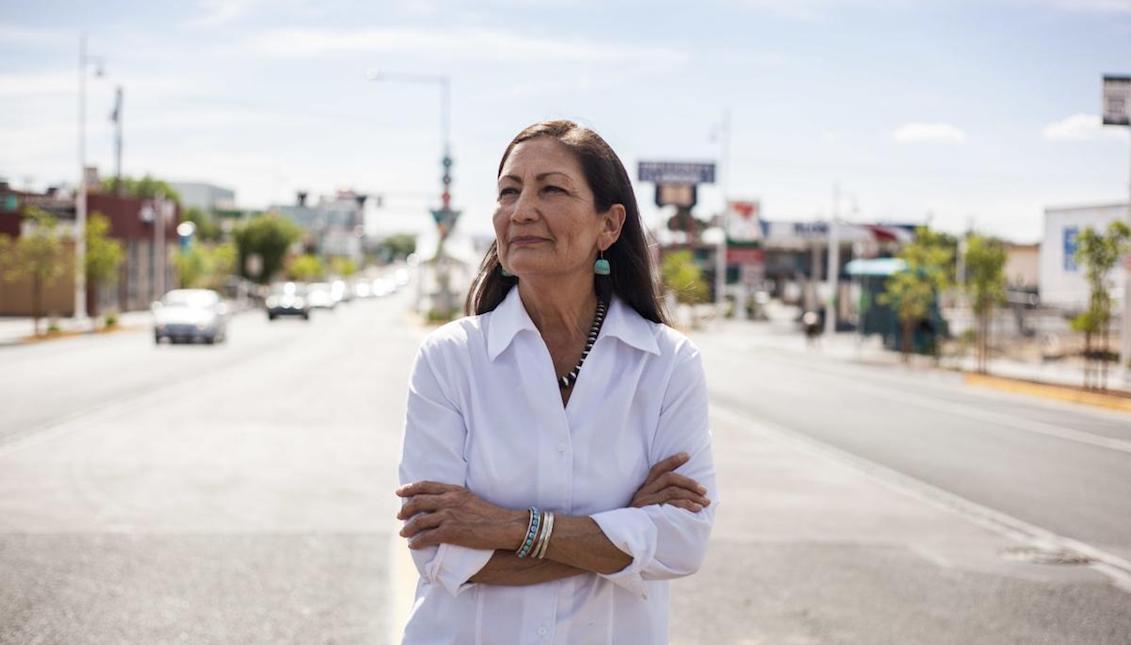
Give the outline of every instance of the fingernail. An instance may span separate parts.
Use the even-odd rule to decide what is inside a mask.
[[[699,494],[703,495],[707,492],[706,488],[702,486],[698,486],[696,490]]]

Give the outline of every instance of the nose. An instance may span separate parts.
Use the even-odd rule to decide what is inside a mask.
[[[540,216],[535,201],[533,190],[525,188],[521,190],[514,203],[510,218],[512,222],[520,223],[534,221]]]

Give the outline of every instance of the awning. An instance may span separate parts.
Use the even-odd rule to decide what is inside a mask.
[[[852,276],[889,276],[904,270],[906,268],[906,264],[904,260],[897,258],[878,258],[874,259],[859,259],[851,261],[845,265],[845,272]]]

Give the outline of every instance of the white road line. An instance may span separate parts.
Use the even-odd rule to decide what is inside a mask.
[[[851,378],[851,375],[835,373],[822,369],[823,374],[844,380],[839,387],[875,395],[884,399],[893,400],[949,414],[992,423],[1018,430],[1054,437],[1060,439],[1119,451],[1131,454],[1131,441],[1108,437],[1088,432],[1037,421],[1020,419],[1006,414],[978,409],[966,403],[951,401],[940,401],[925,396],[904,392],[894,388],[865,384]],[[797,364],[786,358],[783,362]]]
[[[1064,549],[1086,556],[1092,561],[1091,568],[1109,577],[1115,586],[1131,594],[1131,561],[1080,541],[1062,536],[1006,514],[984,506],[895,470],[817,440],[803,433],[775,424],[755,419],[734,409],[711,402],[711,413],[736,425],[756,428],[781,439],[806,452],[852,468],[890,489],[945,510],[953,512],[973,522],[1008,538],[1033,547],[1049,549]]]
[[[418,575],[406,540],[398,535],[402,525],[398,520],[390,531],[389,554],[389,595],[390,621],[389,644],[400,643],[413,605]]]
[[[951,401],[941,401],[923,396],[856,382],[848,382],[844,387],[872,394],[945,413],[953,414],[1029,432],[1040,434],[1066,440],[1121,451],[1131,454],[1131,441],[1122,440],[1033,420],[1022,420],[1006,414],[974,408],[967,404]]]

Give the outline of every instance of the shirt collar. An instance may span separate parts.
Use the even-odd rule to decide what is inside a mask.
[[[492,311],[487,334],[487,348],[489,360],[493,361],[508,347],[519,332],[527,329],[537,331],[522,302],[517,287],[512,287],[501,303]],[[640,350],[659,355],[660,351],[650,322],[614,295],[602,327],[601,335],[615,337],[627,344]]]

